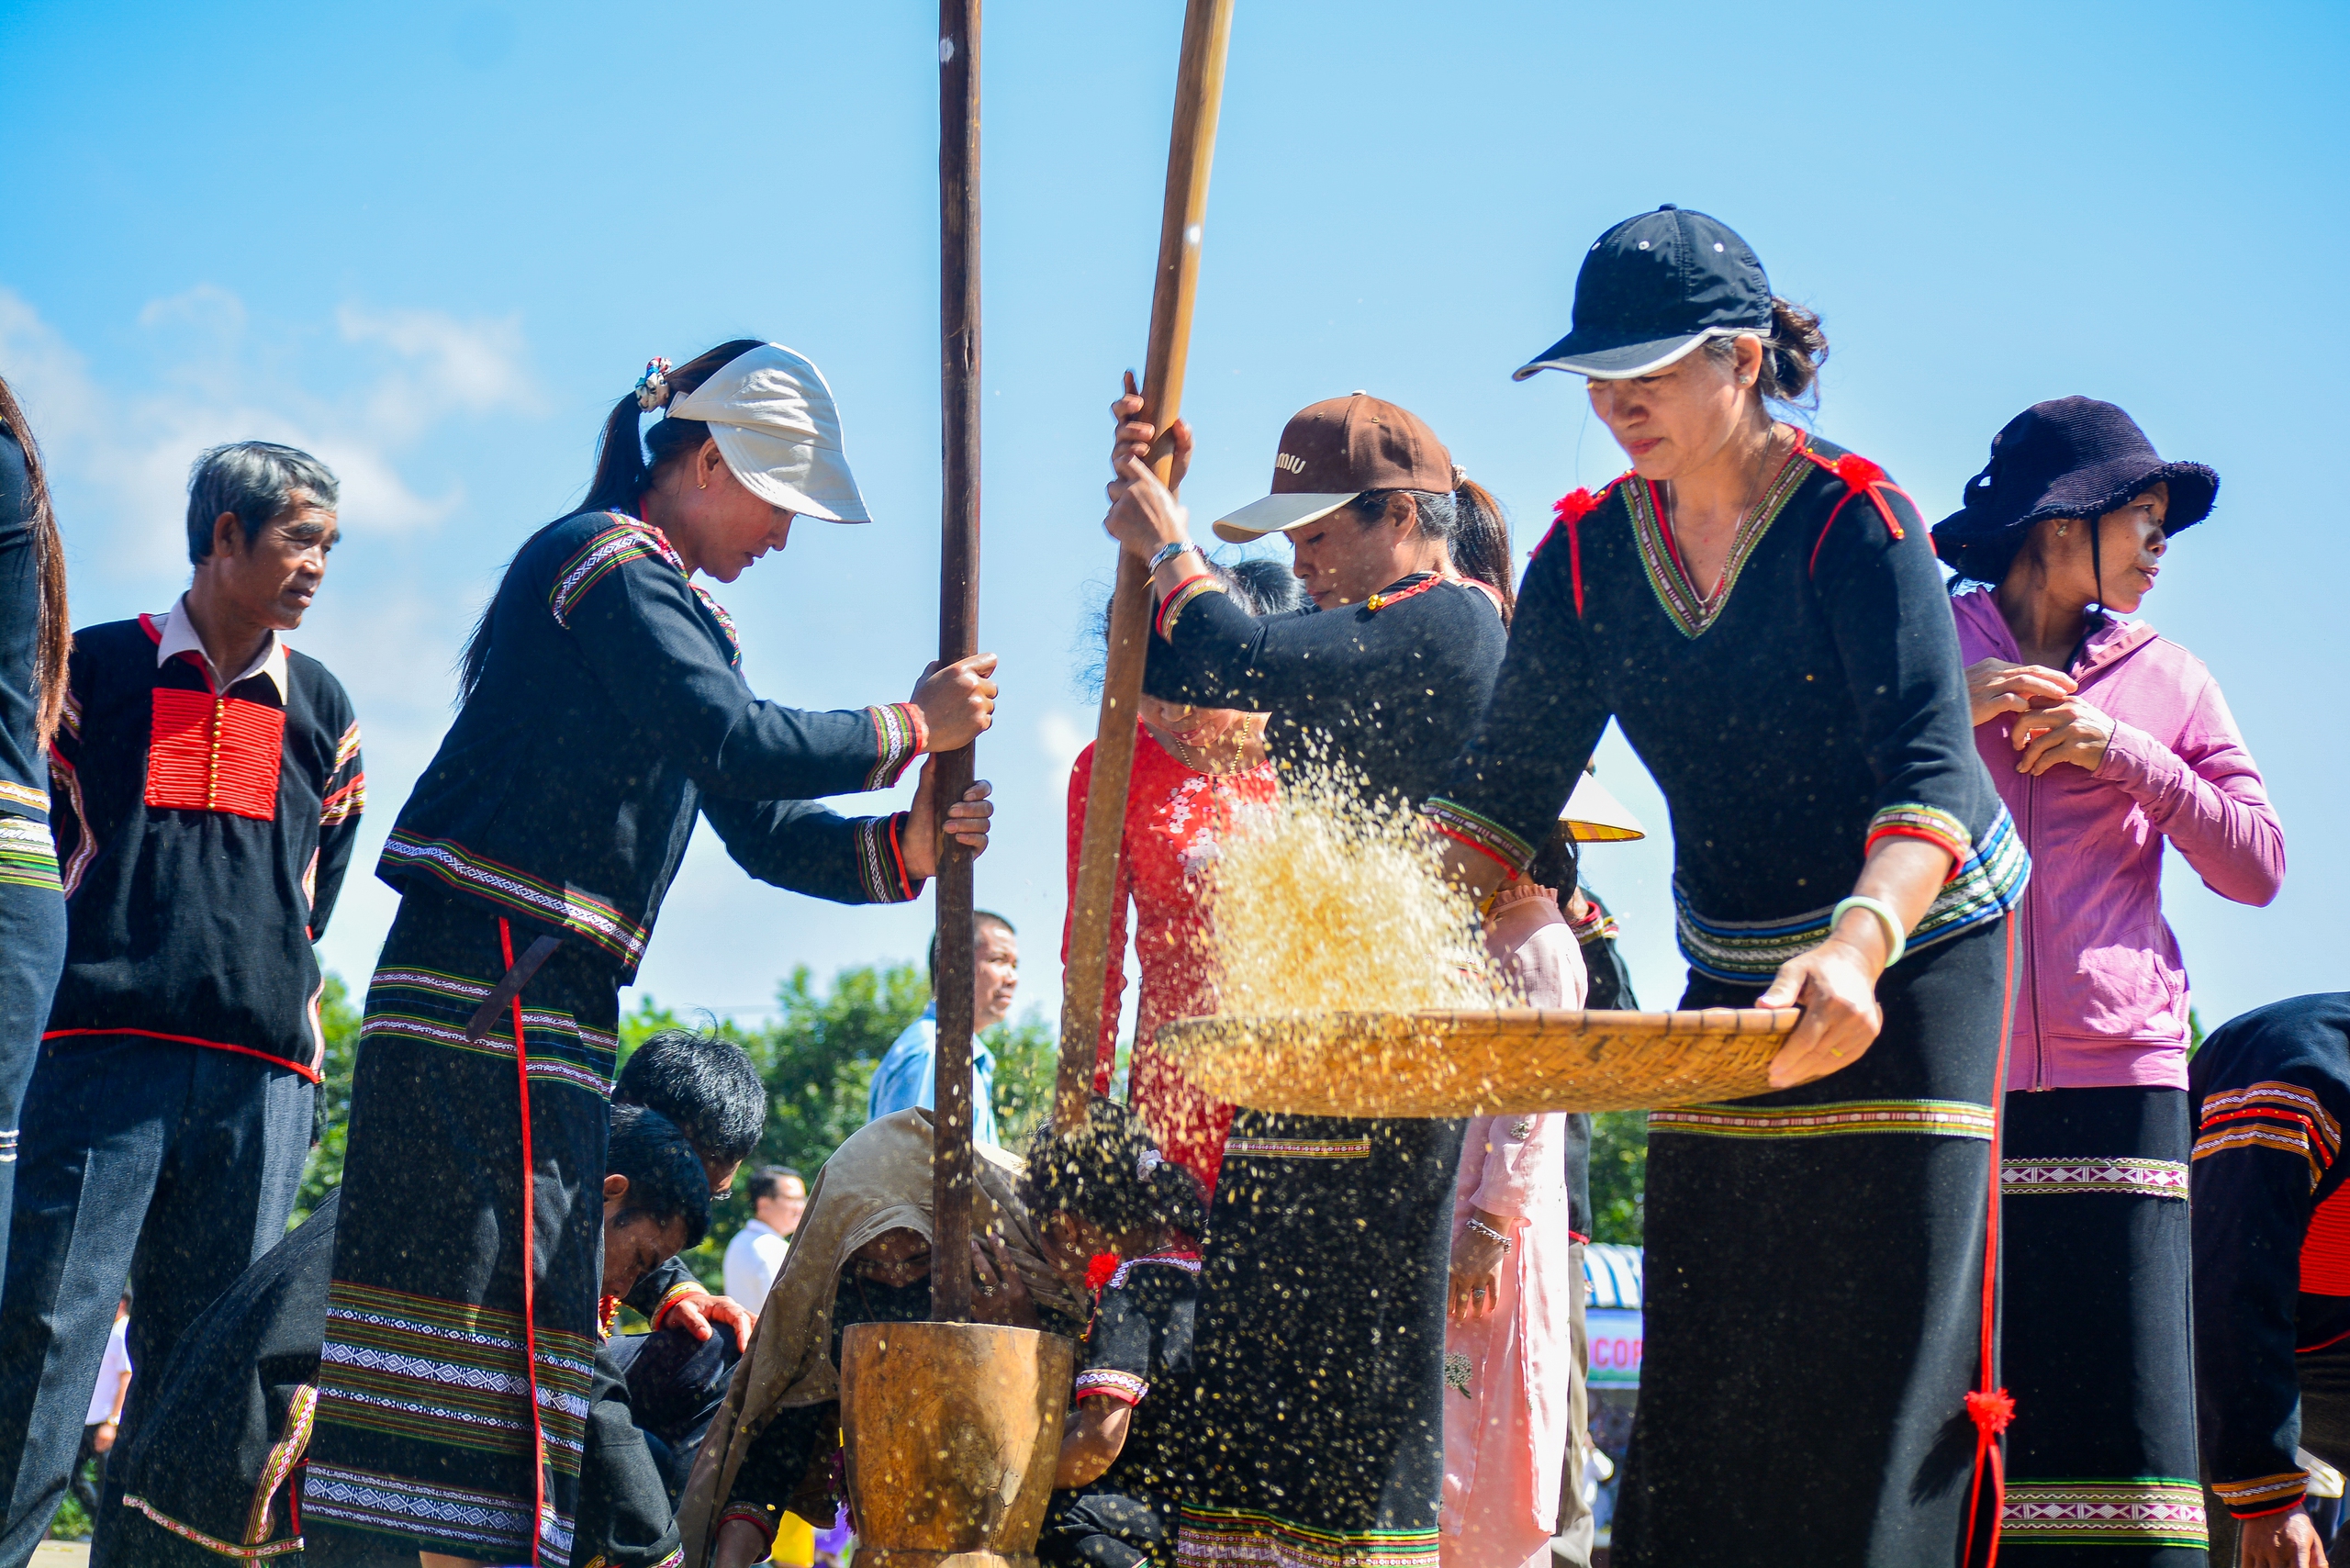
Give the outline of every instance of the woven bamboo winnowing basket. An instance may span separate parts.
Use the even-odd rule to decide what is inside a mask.
[[[1191,1081],[1214,1096],[1251,1108],[1294,1114],[1394,1118],[1645,1109],[1742,1098],[1768,1092],[1767,1069],[1801,1014],[1793,1008],[1642,1013],[1528,1009],[1408,1013],[1345,1012],[1180,1020],[1161,1027],[1155,1037]]]

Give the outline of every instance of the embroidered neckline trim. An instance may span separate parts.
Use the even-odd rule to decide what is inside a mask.
[[[1804,455],[1809,438],[1796,431],[1796,442],[1759,501],[1740,522],[1713,594],[1701,595],[1683,566],[1660,490],[1654,482],[1637,480],[1624,487],[1642,564],[1658,603],[1685,636],[1694,639],[1707,631],[1727,606],[1742,569],[1796,490],[1814,472],[1810,465],[1797,461]]]

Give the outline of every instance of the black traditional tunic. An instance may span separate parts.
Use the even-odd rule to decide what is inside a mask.
[[[1528,570],[1492,706],[1431,817],[1516,874],[1530,862],[1612,716],[1660,784],[1673,813],[1679,943],[1693,970],[1683,1007],[1750,1006],[1781,964],[1821,941],[1877,835],[1919,835],[1952,853],[1957,870],[1878,986],[1885,1028],[1859,1063],[1810,1084],[1747,1101],[1651,1114],[1643,1389],[1614,1537],[1617,1562],[1639,1568],[1754,1568],[1761,1564],[1950,1565],[1967,1534],[1975,1437],[1964,1402],[1988,1350],[1984,1263],[2005,997],[2005,924],[2029,864],[1975,751],[1956,643],[1924,528],[1875,465],[1805,437],[1741,526],[1710,598],[1684,576],[1661,488],[1628,475],[1597,498],[1571,496]],[[1991,1530],[1986,1477],[1974,1532],[1978,1555]]]
[[[1184,1488],[1182,1427],[1190,1414],[1192,1351],[1201,1262],[1197,1253],[1172,1250],[1124,1260],[1105,1283],[1087,1334],[1082,1366],[1074,1379],[1073,1400],[1102,1395],[1133,1407],[1119,1455],[1103,1473],[1086,1485],[1054,1493],[1036,1551],[1041,1562],[1073,1568],[1134,1568],[1147,1561],[1158,1568],[1172,1568],[1179,1499]]]
[[[1197,1481],[1184,1495],[1178,1558],[1183,1568],[1406,1568],[1435,1564],[1442,1472],[1442,1366],[1451,1199],[1464,1122],[1291,1117],[1242,1108],[1231,1126],[1209,1223],[1198,1325]],[[1359,605],[1254,621],[1219,592],[1170,598],[1152,642],[1145,689],[1161,700],[1269,711],[1268,745],[1283,768],[1327,759],[1357,768],[1371,790],[1416,802],[1438,785],[1484,702],[1506,638],[1489,595],[1458,580],[1414,575]]]
[[[922,748],[919,716],[906,704],[834,713],[802,713],[755,698],[743,678],[731,626],[655,528],[617,513],[586,513],[549,525],[520,550],[492,604],[487,668],[392,832],[378,872],[404,893],[366,1000],[312,1454],[301,1484],[305,1529],[352,1529],[430,1551],[509,1562],[570,1562],[581,1508],[580,1463],[595,1430],[599,1204],[620,988],[632,977],[699,814],[710,818],[737,862],[763,880],[844,902],[908,901],[916,891],[898,852],[902,816],[847,820],[802,798],[886,787]],[[511,1008],[471,1041],[467,1023],[513,961],[540,935],[563,941],[521,995],[534,1224],[522,1227],[523,1119]],[[522,1314],[525,1260],[535,1284],[535,1313]]]
[[[2350,992],[2294,997],[2240,1015],[2211,1034],[2189,1062],[2190,1099],[2200,1119],[2192,1155],[2193,1319],[2198,1421],[2204,1472],[2228,1516],[2241,1521],[2300,1506],[2309,1478],[2295,1451],[2304,1447],[2337,1468],[2350,1467],[2350,1160],[2342,1158],[2342,1128],[2350,1119]],[[2233,1562],[2233,1529],[2227,1519],[2212,1518],[2214,1562]]]
[[[119,1560],[145,1568],[218,1568],[225,1561],[375,1564],[402,1555],[372,1551],[363,1541],[326,1540],[308,1552],[295,1506],[294,1478],[312,1438],[316,1391],[341,1193],[337,1193],[239,1280],[157,1375],[162,1380],[148,1423],[128,1451],[118,1457],[129,1516],[116,1548]],[[607,1352],[599,1350],[588,1395],[581,1538],[592,1548],[585,1568],[674,1568],[682,1561],[666,1495],[641,1434],[632,1426],[627,1391]]]

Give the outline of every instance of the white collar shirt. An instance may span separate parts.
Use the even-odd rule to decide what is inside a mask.
[[[193,652],[214,683],[215,691],[224,692],[254,675],[266,675],[277,689],[282,703],[288,700],[286,648],[277,632],[270,630],[256,658],[235,677],[224,680],[205,648],[190,616],[185,613],[186,598],[184,592],[171,610],[151,616],[160,635],[155,657],[158,668],[180,654]]]

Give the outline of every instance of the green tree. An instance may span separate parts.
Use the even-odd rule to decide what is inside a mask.
[[[1595,1241],[1637,1245],[1642,1243],[1648,1114],[1640,1110],[1595,1114],[1590,1155],[1590,1193]]]
[[[919,964],[899,962],[843,968],[821,989],[807,966],[799,967],[778,985],[777,1015],[757,1028],[683,1014],[647,997],[621,1020],[621,1059],[654,1034],[669,1026],[712,1027],[748,1052],[768,1090],[768,1115],[760,1143],[747,1165],[786,1164],[811,1181],[834,1150],[864,1123],[872,1076],[881,1056],[931,1001],[928,980]],[[991,1102],[1005,1147],[1020,1148],[1031,1129],[1050,1113],[1058,1051],[1058,1034],[1033,1013],[1020,1023],[1001,1026],[984,1037],[998,1062]],[[722,1282],[723,1246],[751,1217],[746,1178],[714,1208],[710,1238],[684,1257],[698,1277],[715,1291]]]

